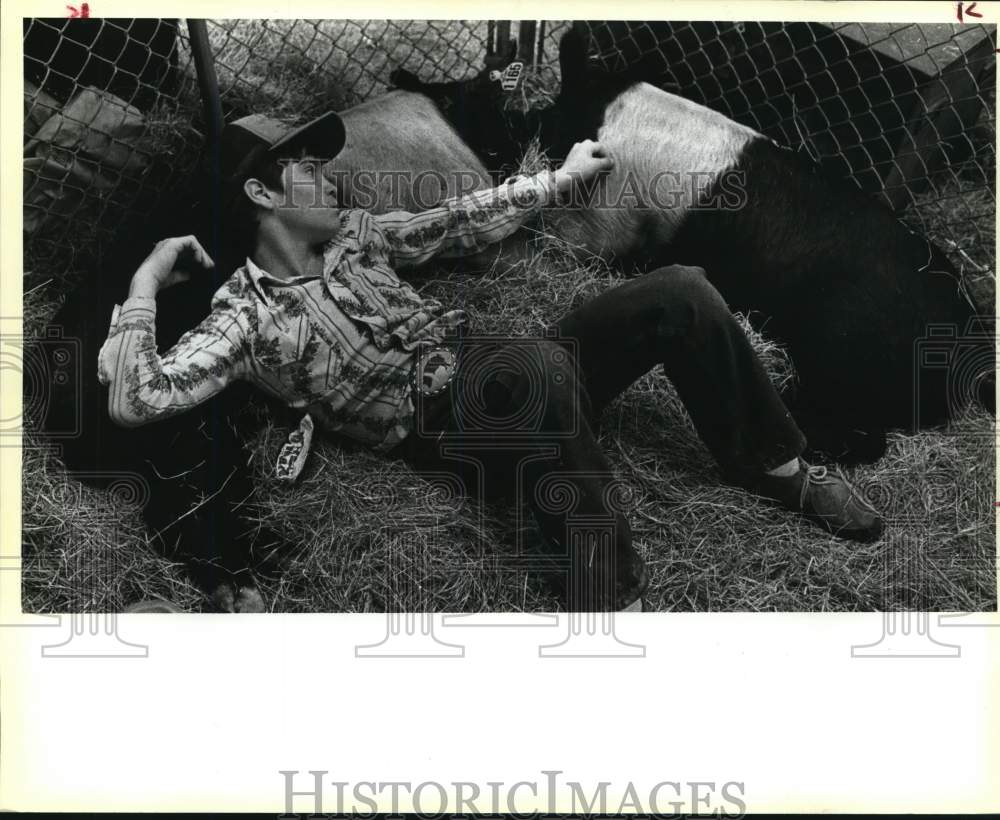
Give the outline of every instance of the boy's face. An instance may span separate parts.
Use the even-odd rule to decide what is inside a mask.
[[[337,203],[337,192],[335,184],[323,175],[324,161],[308,155],[285,161],[282,176],[284,190],[277,210],[279,217],[292,231],[304,234],[311,240],[323,241],[332,237],[340,227],[340,209]]]

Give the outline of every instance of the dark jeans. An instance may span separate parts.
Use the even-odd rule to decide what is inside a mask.
[[[699,435],[729,478],[737,479],[774,468],[802,453],[806,442],[725,303],[699,268],[670,266],[632,280],[596,298],[561,319],[552,338],[502,339],[467,337],[458,344],[459,363],[454,381],[441,395],[417,398],[415,429],[399,449],[417,470],[448,468],[463,477],[470,492],[507,496],[528,502],[544,536],[543,566],[562,571],[569,607],[574,610],[622,608],[641,594],[647,581],[643,562],[632,547],[630,530],[622,508],[622,492],[595,437],[595,421],[606,404],[651,368],[661,364],[680,395]]]

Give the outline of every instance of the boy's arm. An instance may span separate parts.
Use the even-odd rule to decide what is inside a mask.
[[[195,328],[182,336],[174,347],[161,356],[157,353],[155,337],[156,292],[188,276],[178,269],[178,260],[187,257],[206,267],[212,262],[192,237],[184,237],[162,241],[133,278],[129,297],[115,313],[108,336],[98,356],[98,379],[109,386],[108,410],[112,420],[123,427],[133,427],[178,414],[210,398],[247,371],[246,332],[238,311],[229,303],[217,300],[210,315]]]
[[[498,187],[446,200],[441,206],[419,213],[395,212],[371,217],[392,254],[393,262],[397,267],[420,264],[436,256],[452,257],[473,254],[510,235],[522,225],[529,215],[566,193],[579,181],[585,181],[612,167],[613,163],[605,154],[601,144],[587,140],[573,146],[561,168],[529,177],[515,178]]]
[[[482,190],[445,200],[441,205],[418,213],[394,212],[371,216],[391,251],[394,266],[401,267],[419,265],[436,256],[453,257],[474,254],[514,233],[528,217],[552,200],[555,185],[552,172],[509,180],[496,188]]]

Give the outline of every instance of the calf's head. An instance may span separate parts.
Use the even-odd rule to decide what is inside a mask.
[[[390,75],[391,84],[399,89],[421,93],[431,99],[466,144],[474,150],[497,181],[516,170],[524,145],[530,137],[524,114],[507,109],[500,78],[504,71],[516,58],[517,44],[512,38],[504,50],[487,56],[482,70],[472,78],[458,81],[439,83],[426,83],[405,69],[396,69]]]
[[[483,70],[471,79],[448,83],[425,83],[410,72],[400,69],[391,74],[392,83],[400,88],[421,93],[430,98],[463,139],[485,164],[496,182],[516,171],[529,142],[538,135],[542,149],[554,164],[560,163],[575,141],[596,137],[607,105],[628,87],[646,78],[644,66],[622,72],[610,72],[589,58],[587,36],[576,28],[572,28],[560,38],[559,51],[561,87],[554,105],[524,112],[507,105],[508,98],[499,81],[503,71],[516,57],[516,44],[512,39],[504,52],[487,56]]]

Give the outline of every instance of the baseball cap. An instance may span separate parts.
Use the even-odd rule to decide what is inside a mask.
[[[345,142],[345,131],[343,122],[337,113],[331,111],[301,126],[291,126],[278,120],[259,114],[248,115],[227,124],[223,130],[220,144],[222,179],[227,187],[239,180],[241,174],[267,155],[276,159],[282,156],[294,156],[304,148],[318,158],[331,159],[341,151]]]

